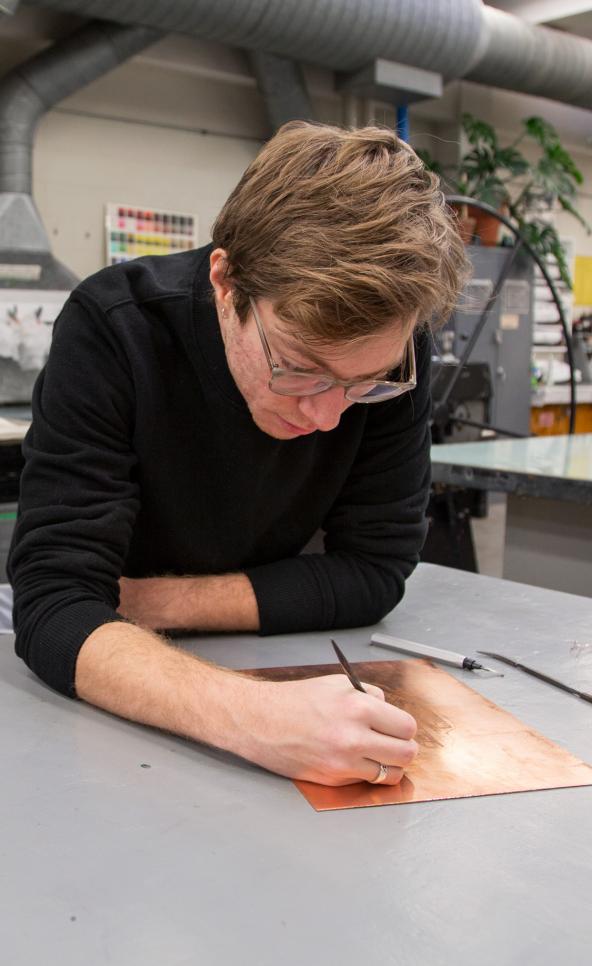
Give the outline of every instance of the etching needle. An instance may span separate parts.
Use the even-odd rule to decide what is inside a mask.
[[[358,677],[351,667],[347,659],[334,640],[330,639],[340,664],[344,672],[352,684],[354,688],[364,693],[367,693]]]
[[[513,667],[520,669],[533,676],[551,685],[559,688],[584,700],[592,703],[592,694],[577,689],[541,672],[529,667],[506,656],[493,652],[478,651],[478,653],[483,654]]]
[[[501,673],[486,667],[475,660],[462,654],[441,649],[435,647],[376,633],[371,636],[371,645],[378,646],[388,649],[423,657],[431,658],[442,663],[468,670],[483,670],[495,676],[504,676]]]

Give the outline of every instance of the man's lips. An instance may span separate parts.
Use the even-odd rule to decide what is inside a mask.
[[[301,434],[308,434],[313,432],[315,430],[312,428],[303,428],[291,423],[282,417],[278,417],[285,425],[289,429],[294,432]]]

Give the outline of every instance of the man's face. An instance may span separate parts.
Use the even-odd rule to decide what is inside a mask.
[[[282,396],[269,390],[270,370],[252,311],[243,326],[228,300],[220,311],[220,322],[229,368],[257,426],[264,432],[277,439],[291,439],[317,431],[329,431],[337,426],[344,411],[354,404],[345,398],[343,387],[337,386],[317,395],[294,397]],[[371,377],[382,378],[400,362],[404,352],[409,330],[396,323],[378,334],[352,344],[308,350],[276,315],[270,300],[258,299],[256,307],[275,362],[287,368],[297,368],[326,373],[342,380],[353,380]]]

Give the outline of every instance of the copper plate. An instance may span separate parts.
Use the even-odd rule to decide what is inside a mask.
[[[592,768],[443,670],[424,660],[356,663],[353,667],[362,681],[380,686],[385,692],[388,701],[412,714],[418,723],[419,754],[397,786],[372,785],[365,782],[336,788],[303,781],[294,781],[297,787],[316,810],[324,810],[438,800],[576,786],[592,785]],[[293,680],[342,672],[338,665],[257,669],[248,673],[271,680]]]

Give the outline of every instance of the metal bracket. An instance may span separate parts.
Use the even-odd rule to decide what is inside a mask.
[[[425,99],[441,97],[443,90],[442,74],[379,58],[368,64],[360,70],[351,74],[344,74],[338,77],[337,85],[340,90],[359,96],[397,105],[408,105]]]

